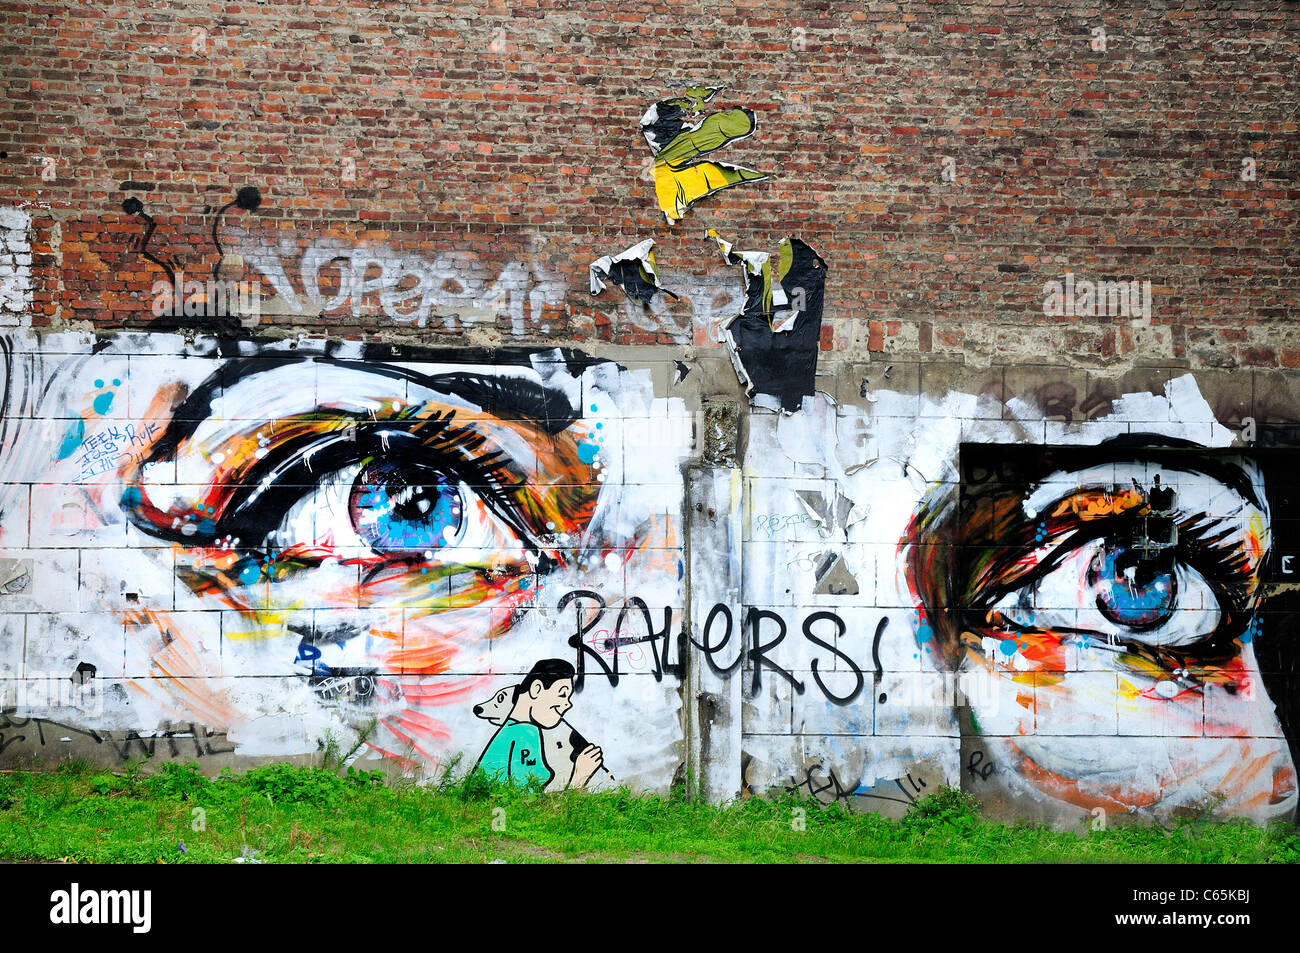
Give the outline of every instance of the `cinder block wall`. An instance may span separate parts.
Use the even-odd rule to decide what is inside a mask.
[[[413,773],[474,764],[560,786],[699,784],[713,800],[782,788],[889,814],[945,783],[968,788],[995,811],[1071,824],[1207,810],[1262,820],[1294,813],[1294,449],[1300,446],[1296,154],[1300,15],[1294,3],[1162,4],[1127,11],[1059,5],[825,4],[818,11],[764,5],[504,8],[266,3],[8,5],[0,48],[0,302],[5,380],[0,456],[0,759],[153,755],[216,765],[341,752]],[[669,117],[690,85],[720,88],[657,161],[639,125],[652,104]],[[765,174],[673,209],[656,199],[744,172]],[[590,267],[650,239],[654,253],[623,271]],[[769,283],[737,253],[769,253]]]

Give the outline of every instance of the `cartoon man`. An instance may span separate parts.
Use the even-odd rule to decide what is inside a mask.
[[[568,787],[583,788],[602,766],[603,756],[600,748],[588,743],[578,751],[571,765],[550,766],[545,757],[541,729],[554,729],[564,721],[563,715],[573,706],[571,700],[575,670],[571,664],[561,659],[545,659],[537,662],[514,690],[513,709],[486,747],[477,765],[490,775],[506,781],[526,783],[539,779],[544,786],[556,778],[557,768],[562,772],[571,771]]]

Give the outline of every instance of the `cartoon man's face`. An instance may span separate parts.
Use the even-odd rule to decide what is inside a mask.
[[[534,682],[530,689],[531,705],[531,719],[542,728],[555,728],[562,720],[564,715],[572,706],[571,697],[573,690],[573,679],[558,679],[548,688],[543,687],[541,682]]]

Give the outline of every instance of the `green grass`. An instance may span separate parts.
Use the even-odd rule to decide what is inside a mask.
[[[1129,826],[1077,834],[982,820],[970,796],[951,789],[924,799],[901,823],[790,798],[750,799],[724,808],[626,791],[550,795],[494,784],[479,774],[434,786],[386,785],[380,772],[336,772],[278,764],[208,779],[193,766],[166,764],[148,776],[138,763],[115,775],[73,761],[53,771],[20,771],[0,775],[0,859],[112,863],[224,863],[242,855],[273,863],[650,861],[655,862],[950,862],[1255,863],[1300,861],[1300,836],[1294,826],[1190,821],[1171,829]]]

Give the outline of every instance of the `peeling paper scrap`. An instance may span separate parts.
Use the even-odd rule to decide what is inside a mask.
[[[770,254],[763,252],[740,252],[710,229],[707,235],[718,242],[726,262],[743,267],[746,299],[743,312],[726,323],[724,333],[739,377],[751,397],[766,395],[778,398],[784,412],[799,411],[804,397],[813,395],[820,338],[827,265],[808,244],[791,235],[780,242],[775,277]]]
[[[659,285],[653,250],[655,243],[654,239],[647,239],[613,256],[606,255],[592,262],[589,267],[590,279],[590,294],[597,295],[606,288],[605,281],[612,281],[632,300],[648,307],[656,293],[663,292],[676,300],[677,296]]]
[[[653,168],[656,196],[669,225],[680,220],[691,205],[713,193],[740,183],[768,178],[768,174],[736,165],[709,160],[706,156],[730,143],[751,136],[757,127],[754,111],[743,107],[713,113],[697,119],[705,106],[723,87],[689,87],[683,96],[658,102],[649,107],[640,122],[641,131],[654,156]]]

